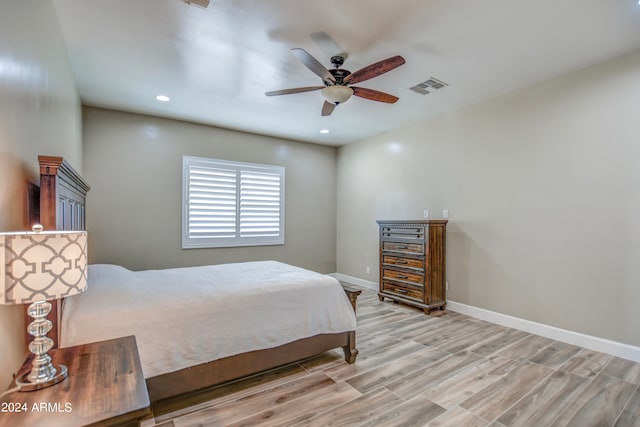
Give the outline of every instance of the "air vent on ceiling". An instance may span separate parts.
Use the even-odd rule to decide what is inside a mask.
[[[433,77],[432,77],[410,88],[414,92],[424,95],[428,94],[431,92],[442,88],[448,86],[448,84]]]
[[[209,6],[210,0],[185,0],[185,2],[191,5],[200,6],[198,7],[206,8]]]

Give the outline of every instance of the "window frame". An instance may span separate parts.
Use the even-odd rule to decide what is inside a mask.
[[[190,156],[183,156],[182,181],[182,249],[211,248],[254,246],[283,245],[285,241],[285,166],[269,165]],[[191,167],[232,170],[236,172],[235,189],[236,187],[235,237],[190,237],[189,228],[189,200],[191,184],[190,175]],[[242,171],[275,174],[279,175],[279,234],[275,236],[241,236],[241,175]]]

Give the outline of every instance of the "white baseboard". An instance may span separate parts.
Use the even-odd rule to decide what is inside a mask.
[[[378,282],[369,281],[340,273],[334,273],[330,275],[341,281],[349,283],[377,291],[379,288]]]
[[[476,318],[500,325],[538,335],[552,339],[620,357],[640,363],[640,347],[630,345],[555,327],[472,306],[449,300],[447,300],[447,309]],[[332,276],[341,281],[377,291],[379,287],[378,283],[339,273],[333,273]]]
[[[448,300],[447,303],[447,309],[476,318],[500,325],[542,336],[559,341],[584,347],[589,349],[614,355],[619,357],[637,362],[640,362],[640,347],[630,345],[584,334],[547,325],[519,318]]]

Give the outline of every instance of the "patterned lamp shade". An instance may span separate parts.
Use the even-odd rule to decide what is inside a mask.
[[[51,231],[35,232],[0,233],[0,304],[22,304],[63,298],[83,292],[87,286],[87,231]]]

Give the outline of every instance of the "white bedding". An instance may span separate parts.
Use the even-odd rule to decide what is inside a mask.
[[[148,378],[224,357],[255,350],[270,348],[322,333],[339,333],[356,329],[356,319],[350,303],[338,281],[332,277],[274,261],[262,261],[209,266],[133,272],[117,265],[90,265],[88,272],[88,289],[83,293],[66,299],[62,318],[61,347],[69,346],[135,334],[145,377]]]

